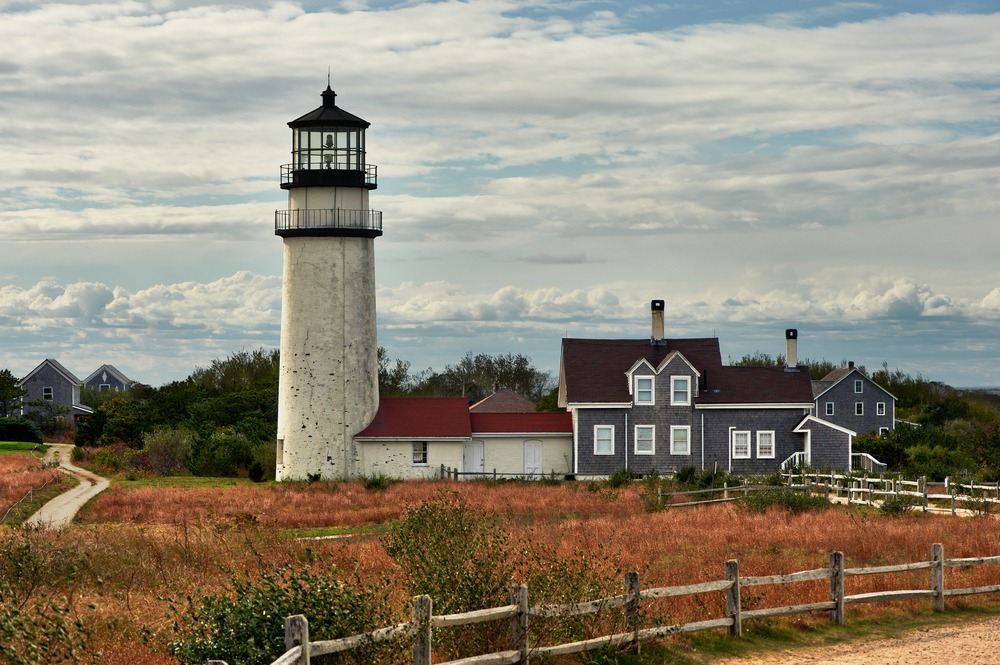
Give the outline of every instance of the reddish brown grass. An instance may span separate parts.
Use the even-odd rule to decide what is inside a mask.
[[[29,453],[0,454],[0,515],[6,512],[8,508],[27,494],[33,489],[38,489],[48,481],[61,479],[61,473],[54,469],[44,467],[42,463]]]
[[[526,483],[407,482],[380,492],[367,490],[357,483],[312,483],[191,490],[114,487],[95,501],[86,518],[89,523],[58,534],[32,534],[40,547],[49,551],[70,548],[87,553],[86,575],[70,590],[56,590],[71,597],[74,610],[92,631],[92,647],[104,651],[103,663],[174,662],[164,656],[155,656],[137,641],[141,626],[148,626],[162,650],[169,625],[160,596],[182,599],[187,594],[226,590],[230,570],[248,574],[303,560],[307,549],[329,557],[344,577],[387,577],[395,581],[393,595],[403,621],[408,615],[400,572],[377,537],[299,541],[289,538],[282,528],[379,524],[402,517],[407,507],[443,495],[457,495],[470,505],[502,519],[514,542],[562,557],[589,558],[597,569],[613,571],[618,580],[627,570],[639,570],[642,588],[723,579],[726,559],[738,559],[742,576],[773,575],[828,566],[830,551],[843,550],[848,568],[929,560],[931,543],[944,543],[947,558],[1000,555],[1000,520],[912,514],[891,519],[867,509],[838,508],[799,514],[774,509],[765,514],[749,512],[730,504],[644,514],[638,488],[592,491],[582,482],[550,486]],[[724,608],[721,593],[647,603],[646,616],[661,623],[721,617]],[[746,607],[759,608],[828,600],[829,582],[744,588]],[[928,570],[911,573],[847,578],[848,594],[888,589],[930,587]],[[949,587],[996,584],[1000,573],[995,565],[968,569],[948,568],[945,581]],[[929,600],[849,607],[849,615],[929,612]],[[969,601],[949,600],[951,607],[965,602],[996,603],[996,594]],[[825,616],[818,614],[792,620],[798,624],[825,621]]]

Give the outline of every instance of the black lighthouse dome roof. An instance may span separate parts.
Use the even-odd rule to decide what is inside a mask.
[[[292,128],[330,126],[368,128],[370,123],[336,106],[336,94],[329,86],[321,93],[323,104],[318,108],[286,124]]]

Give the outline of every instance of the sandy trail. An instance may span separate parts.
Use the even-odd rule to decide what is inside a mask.
[[[58,459],[60,469],[76,478],[80,484],[48,502],[37,512],[25,521],[25,526],[51,529],[58,529],[70,524],[80,509],[91,499],[109,486],[109,481],[71,463],[72,445],[66,444],[51,444],[44,460],[49,461]]]

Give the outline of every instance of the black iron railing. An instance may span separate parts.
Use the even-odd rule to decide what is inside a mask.
[[[275,231],[335,229],[357,229],[373,231],[382,231],[382,212],[373,210],[331,209],[297,209],[295,210],[279,210],[275,212]]]
[[[281,166],[281,185],[285,188],[296,185],[311,186],[321,186],[329,184],[335,186],[358,186],[372,189],[377,187],[377,166],[369,164],[357,169],[342,168],[337,164],[329,165],[318,162],[317,163],[287,164]]]

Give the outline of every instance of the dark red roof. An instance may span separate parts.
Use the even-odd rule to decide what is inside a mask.
[[[646,359],[655,369],[670,352],[678,351],[701,375],[701,392],[695,404],[808,404],[812,402],[812,388],[808,370],[801,366],[795,371],[788,371],[783,367],[736,367],[722,366],[718,338],[702,338],[667,340],[665,344],[652,344],[648,339],[628,340],[573,339],[563,339],[562,370],[567,403],[629,403],[632,399],[626,374],[639,360]]]
[[[776,367],[758,367],[752,366],[722,367],[709,372],[707,383],[696,400],[696,404],[811,404],[813,400],[812,395],[812,384],[807,367],[801,365],[794,370],[789,370],[782,366]]]
[[[534,412],[530,413],[471,413],[472,432],[476,434],[497,433],[572,433],[572,415],[567,412]]]
[[[423,439],[460,437],[467,438],[471,436],[470,415],[468,409],[468,400],[463,397],[386,397],[380,399],[378,411],[371,424],[356,436],[356,438],[381,438],[385,437],[398,438]]]
[[[491,395],[471,406],[470,411],[476,413],[517,413],[534,412],[534,403],[529,399],[507,388],[501,388]]]
[[[700,372],[706,369],[713,370],[722,366],[718,338],[701,338],[669,340],[655,345],[648,339],[630,340],[610,340],[565,338],[562,347],[562,380],[565,381],[567,402],[574,403],[630,402],[629,386],[625,374],[639,359],[646,359],[655,369],[670,352],[678,351]]]

